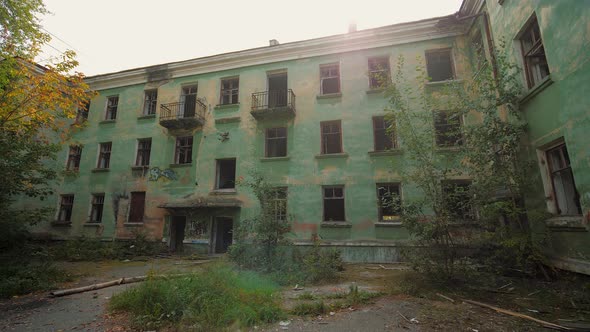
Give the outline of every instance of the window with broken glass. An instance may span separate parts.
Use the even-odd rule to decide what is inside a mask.
[[[82,147],[80,146],[70,146],[69,151],[66,169],[72,171],[78,171],[79,169],[81,157]]]
[[[387,119],[383,116],[377,116],[373,118],[374,145],[374,151],[384,151],[391,150],[397,148],[394,130],[393,121]]]
[[[131,192],[130,203],[129,215],[128,220],[129,223],[143,223],[144,218],[145,206],[145,202],[146,192]]]
[[[270,193],[270,198],[268,203],[270,204],[270,212],[276,221],[283,221],[283,222],[287,220],[287,187],[278,187],[273,189]]]
[[[106,111],[105,120],[115,120],[117,116],[117,112],[118,106],[119,97],[117,96],[111,96],[107,98],[107,104]]]
[[[84,106],[78,108],[76,117],[75,122],[79,124],[82,123],[88,119],[88,114],[90,105],[90,101],[86,101],[88,102],[84,103]]]
[[[157,101],[158,93],[157,89],[152,89],[154,90],[146,90],[144,94],[144,102],[143,115],[154,115],[156,114],[157,106]]]
[[[389,61],[388,57],[376,57],[368,59],[369,79],[369,89],[378,89],[386,87],[391,81],[390,74],[390,70]]]
[[[528,87],[531,88],[535,86],[550,74],[543,43],[538,23],[536,16],[533,16],[529,21],[526,26],[520,37],[520,41]]]
[[[216,185],[215,189],[235,189],[236,160],[237,159],[219,159],[217,162],[216,172],[217,170],[216,179]]]
[[[327,65],[320,65],[320,76],[321,94],[323,95],[340,93],[340,75],[339,64],[331,64]]]
[[[100,143],[98,160],[97,167],[97,168],[102,169],[108,169],[110,166],[111,151],[112,147],[112,142],[107,142],[105,143]]]
[[[395,221],[399,220],[399,217],[401,213],[401,208],[400,183],[381,183],[377,185],[378,211],[379,216],[379,220],[384,222]]]
[[[323,221],[326,222],[337,221],[342,222],[346,220],[345,215],[344,187],[345,186],[324,186],[323,189]]]
[[[67,195],[61,195],[60,198],[60,206],[57,221],[61,223],[70,223],[71,221],[73,207],[74,199],[74,195],[69,194]]]
[[[461,114],[456,112],[444,111],[433,111],[434,122],[435,138],[437,147],[448,147],[459,146],[463,144],[463,138],[461,128]]]
[[[193,136],[188,136],[184,137],[176,137],[175,160],[175,164],[188,164],[192,163],[192,158]]]
[[[321,154],[331,154],[342,153],[342,144],[341,121],[339,120],[335,121],[331,121],[321,122]]]
[[[279,127],[277,128],[270,128],[266,129],[265,146],[265,157],[269,158],[278,157],[283,157],[287,156],[287,127]]]
[[[426,58],[427,72],[431,82],[436,82],[454,79],[454,70],[452,60],[451,49],[442,49],[440,50],[432,50],[426,51]]]
[[[562,144],[546,151],[546,154],[550,172],[553,191],[553,196],[555,199],[557,207],[557,211],[559,215],[581,215],[582,213],[580,201],[580,196],[576,188],[573,174],[567,149],[565,144]]]
[[[443,202],[452,219],[451,221],[466,221],[475,220],[476,216],[473,204],[472,195],[470,194],[471,182],[467,180],[447,180],[442,183]]]
[[[89,223],[100,223],[102,220],[103,212],[104,200],[105,196],[104,193],[100,193],[102,194],[93,194],[92,197],[92,201],[90,217]]]
[[[137,154],[135,166],[149,166],[150,162],[151,145],[152,141],[150,137],[145,139],[139,139],[138,141],[137,150]]]
[[[221,95],[220,105],[238,104],[239,86],[239,78],[229,78],[227,79],[221,79],[221,92],[220,97]]]

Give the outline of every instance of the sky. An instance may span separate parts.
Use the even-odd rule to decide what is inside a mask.
[[[89,76],[145,66],[177,61],[264,46],[268,46],[270,38],[283,43],[346,33],[350,24],[354,22],[359,30],[452,14],[458,11],[462,0],[296,0],[289,1],[255,0],[244,1],[220,0],[43,0],[51,14],[41,17],[42,28],[52,36],[52,40],[36,61],[45,65],[51,58],[68,49],[74,50],[80,63],[77,71]]]

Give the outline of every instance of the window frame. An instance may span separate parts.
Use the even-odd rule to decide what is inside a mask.
[[[229,77],[220,79],[220,98],[219,105],[235,105],[239,104],[239,76],[234,77]],[[228,89],[224,89],[224,82],[233,82],[233,80],[237,82],[235,87],[230,86]],[[229,102],[224,104],[224,96],[229,96]],[[235,95],[235,101],[233,100]]]
[[[382,89],[388,86],[391,82],[391,72],[390,61],[389,56],[375,56],[373,57],[369,57],[367,61],[368,67],[369,85],[369,89],[373,90]],[[384,82],[381,82],[381,84],[373,85],[373,79],[380,79],[379,77],[375,78],[374,75],[381,72],[385,72]],[[381,61],[387,65],[383,68],[372,68],[372,62],[378,62]]]
[[[347,218],[346,217],[346,202],[345,185],[326,185],[322,187],[322,222],[326,223],[327,222],[332,222],[345,223]],[[326,220],[326,200],[342,200],[342,210],[343,208],[342,215],[344,216],[344,220]],[[342,197],[326,197],[326,189],[342,189]]]
[[[81,162],[82,146],[80,145],[69,145],[68,157],[66,161],[66,170],[75,172],[79,171],[80,164]],[[72,151],[76,151],[78,153],[73,153]],[[74,164],[72,167],[72,163]]]
[[[105,120],[108,121],[115,121],[117,118],[119,95],[113,95],[107,97],[105,111]],[[112,103],[113,99],[116,102]]]
[[[288,187],[284,186],[281,186],[272,188],[272,192],[270,193],[271,197],[269,199],[269,203],[272,204],[271,208],[273,217],[275,221],[287,222],[288,216]],[[285,197],[280,197],[282,193]]]
[[[386,116],[372,116],[372,123],[374,143],[373,150],[374,152],[389,151],[393,150],[398,149],[396,133],[395,121],[386,119]],[[379,132],[383,131],[383,136],[388,137],[391,141],[391,149],[378,149],[377,142],[378,136],[378,130]],[[376,121],[380,120],[382,118],[385,128],[376,128]],[[390,127],[393,127],[393,133],[387,133]],[[391,125],[387,126],[389,122]]]
[[[60,194],[59,208],[57,214],[57,223],[66,224],[71,224],[72,222],[73,210],[73,206],[75,198],[74,194]],[[65,210],[66,218],[62,220],[62,214]]]
[[[139,167],[146,167],[150,165],[152,141],[152,138],[140,138],[142,139],[137,139],[137,145],[135,162],[134,166]],[[146,148],[144,145],[142,148],[142,143],[147,143],[145,142],[149,142],[149,147]],[[145,163],[146,158],[147,159],[147,163]],[[147,157],[144,155],[147,154]],[[142,157],[141,159],[139,158]],[[139,162],[142,161],[141,163]]]
[[[320,123],[321,145],[321,155],[338,154],[344,153],[343,144],[342,131],[342,127],[341,120],[331,120],[329,121],[321,121]],[[332,152],[328,153],[327,150],[326,139],[325,135],[329,135],[332,134],[339,134],[339,146],[340,148],[338,152]],[[326,125],[327,124],[338,124],[338,130],[340,131],[333,133],[324,133],[324,125]]]
[[[401,203],[402,199],[402,187],[400,182],[386,182],[382,183],[376,183],[376,190],[378,210],[378,221],[381,222],[391,223],[392,222],[398,222],[402,214],[401,210],[401,206],[397,214],[391,216],[392,218],[388,220],[384,220],[383,210],[384,208],[382,204],[382,198],[380,188],[385,187],[391,187],[396,186],[397,188],[398,196]],[[392,191],[387,191],[390,193]]]
[[[174,164],[179,165],[192,164],[192,157],[194,141],[194,136],[180,136],[176,137],[175,144],[175,149]],[[184,160],[180,160],[181,154],[181,149],[189,149],[188,154],[185,150],[185,156]],[[190,140],[190,145],[186,142],[184,142],[188,144],[182,144],[182,140]],[[190,159],[187,161],[187,157]]]
[[[528,89],[534,88],[550,76],[550,70],[544,48],[544,45],[542,36],[536,13],[534,13],[523,26],[516,39],[520,47],[521,55],[524,68],[525,78]],[[543,55],[543,63],[547,68],[547,74],[535,80],[535,75],[533,75],[533,69],[538,68],[542,64],[533,64],[529,63],[534,56],[535,51],[542,51]],[[529,50],[525,51],[524,39],[532,36],[531,40],[532,44]],[[535,25],[538,31],[538,38],[534,40]],[[541,76],[542,74],[540,69],[537,69]]]
[[[265,131],[265,158],[276,158],[287,157],[288,155],[288,128],[286,127],[274,127],[272,128],[266,128]],[[269,144],[271,140],[276,141],[280,140],[284,141],[284,148],[285,154],[280,156],[270,156],[269,151]],[[277,136],[280,134],[276,133],[277,137],[269,137],[269,132],[272,130],[277,130],[279,129],[283,129],[284,131],[284,136]]]
[[[75,121],[76,124],[80,124],[83,123],[88,120],[89,110],[91,102],[90,100],[89,100],[84,103],[82,107],[78,107],[76,116]]]
[[[99,169],[110,169],[110,164],[112,152],[112,142],[101,142],[103,143],[99,143],[99,147],[97,164],[96,168]],[[101,167],[102,161],[105,160],[104,164],[106,165],[105,167]],[[108,150],[106,150],[106,147],[108,147]],[[104,147],[105,149],[102,148]]]
[[[136,224],[143,224],[144,222],[145,216],[146,196],[146,192],[144,191],[132,191],[134,192],[130,192],[129,201],[129,209],[127,219],[127,223]],[[132,218],[137,217],[135,216],[139,217],[139,210],[137,211],[134,210],[134,196],[136,196],[139,195],[143,197],[143,200],[141,206],[141,219],[133,219],[132,221]]]
[[[433,83],[449,81],[456,80],[457,78],[455,68],[453,52],[452,46],[447,48],[431,49],[425,51],[425,56],[426,72],[429,78],[429,82]],[[431,60],[429,60],[429,56],[433,54],[440,54],[444,52],[449,54],[449,60],[451,77],[446,79],[440,80],[434,80],[431,75],[429,68]]]
[[[157,115],[157,111],[158,89],[147,89],[149,90],[144,90],[144,96],[142,114],[144,116]],[[153,99],[149,98],[151,97],[156,97]],[[155,93],[155,96],[150,95]]]
[[[237,158],[222,158],[220,159],[216,159],[216,170],[214,188],[215,191],[236,191],[236,184],[237,162]],[[221,163],[225,161],[230,161],[233,160],[234,164],[234,170],[233,179],[234,177],[233,183],[234,181],[233,187],[229,188],[220,188],[221,170]]]
[[[91,209],[88,221],[88,223],[97,224],[102,222],[102,218],[104,214],[104,208],[105,194],[103,193],[95,193],[91,195]],[[96,219],[93,219],[94,215],[95,215],[95,211],[98,211],[97,214],[100,217]]]
[[[455,112],[448,110],[432,110],[433,120],[433,128],[435,144],[437,148],[443,148],[441,149],[450,148],[458,148],[464,145],[463,122],[463,115],[457,112],[458,120],[457,128],[458,132],[458,137],[453,144],[440,144],[439,140],[442,135],[446,137],[449,130],[447,130],[439,136],[439,129],[442,125],[446,128],[448,128],[455,125],[449,122],[449,117]],[[437,114],[445,114],[445,124],[437,124]]]
[[[320,72],[320,95],[330,95],[337,94],[341,93],[341,76],[340,63],[331,63],[327,64],[323,64],[319,66]],[[324,90],[324,80],[332,80],[337,79],[337,92],[332,92],[326,93]],[[323,70],[327,70],[330,75],[330,70],[335,68],[337,71],[337,75],[327,76],[323,76]]]
[[[575,183],[575,179],[571,165],[569,155],[565,141],[562,140],[556,144],[555,144],[544,150],[544,152],[551,189],[551,193],[554,201],[556,215],[563,216],[582,216],[582,211],[581,206],[580,197],[574,197],[574,203],[578,209],[578,214],[573,215],[571,214],[562,214],[556,190],[555,180],[555,174],[569,171],[572,179],[572,184],[573,188],[577,193],[577,188]],[[568,162],[565,166],[557,170],[553,169],[552,162],[551,151],[559,151],[563,161]],[[565,156],[569,156],[566,158]]]

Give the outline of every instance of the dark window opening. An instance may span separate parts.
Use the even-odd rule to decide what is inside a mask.
[[[394,129],[394,125],[391,120],[387,119],[383,116],[373,117],[374,143],[374,151],[384,151],[393,149],[397,148],[395,137]]]
[[[283,222],[287,220],[287,187],[278,187],[271,191],[269,202],[270,206],[270,212],[272,217],[277,221],[283,221]]]
[[[149,90],[145,91],[144,101],[144,105],[143,114],[146,115],[154,115],[156,114],[157,104],[158,91],[154,89],[155,90]]]
[[[197,85],[193,85],[189,86],[182,87],[181,97],[180,102],[181,102],[182,114],[181,114],[183,118],[190,118],[194,117],[196,113],[197,91]]]
[[[92,195],[92,204],[90,218],[90,222],[93,223],[99,223],[102,221],[104,202],[104,194],[96,194]]]
[[[287,73],[275,73],[268,75],[268,86],[269,90],[268,95],[268,102],[269,108],[282,107],[287,106],[288,102],[288,78]]]
[[[221,80],[221,99],[220,103],[223,105],[234,104],[238,104],[239,84],[239,78],[233,78],[229,79],[225,79]]]
[[[138,141],[137,154],[135,166],[149,166],[150,162],[151,145],[152,141],[150,137],[146,139],[139,139]]]
[[[217,162],[217,178],[216,189],[234,189],[235,187],[236,160],[237,159],[218,159]]]
[[[454,79],[454,71],[452,62],[451,49],[445,49],[443,50],[435,50],[426,52],[426,59],[427,71],[430,81],[434,82],[441,81],[450,80]]]
[[[60,207],[58,217],[58,222],[67,223],[71,222],[72,213],[74,200],[74,195],[61,195],[60,200]]]
[[[100,143],[99,152],[99,156],[98,161],[97,168],[102,169],[107,169],[110,167],[110,163],[111,153],[112,143],[110,142],[106,142],[108,143]]]
[[[75,121],[77,123],[82,123],[88,119],[89,108],[90,106],[90,101],[88,101],[84,103],[84,105],[80,108],[78,108],[78,109]]]
[[[277,128],[270,128],[266,130],[266,134],[265,141],[266,141],[265,148],[265,156],[270,158],[275,157],[283,157],[287,156],[287,127],[279,127]]]
[[[323,187],[323,221],[346,221],[345,214],[344,187],[345,186],[331,186],[329,187]]]
[[[320,66],[320,73],[321,93],[322,95],[329,94],[340,93],[340,77],[339,64],[332,64],[330,65],[324,65]]]
[[[176,141],[175,156],[175,164],[188,164],[192,163],[192,158],[193,136],[188,136],[186,137],[177,137]]]
[[[550,171],[553,190],[553,195],[555,198],[559,215],[581,215],[582,211],[580,201],[580,196],[576,188],[576,187],[568,153],[565,144],[560,145],[551,149],[546,152]]]
[[[341,120],[331,121],[321,122],[321,154],[327,154],[342,153],[342,145]]]
[[[521,36],[520,39],[528,87],[531,88],[535,86],[550,74],[538,23],[536,16],[533,16]]]
[[[463,144],[461,128],[461,114],[456,112],[442,111],[433,111],[436,146],[445,147],[458,146]]]
[[[79,170],[80,162],[81,158],[82,148],[81,146],[70,146],[67,163],[66,169],[68,170],[75,171]]]
[[[476,216],[473,207],[472,197],[470,193],[471,182],[466,180],[450,180],[442,183],[443,202],[449,215],[452,220],[450,221],[462,221],[475,220]]]
[[[377,184],[377,189],[379,220],[382,221],[393,221],[399,219],[401,212],[401,206],[400,185],[396,183],[384,183],[382,184]]]
[[[128,222],[131,223],[143,223],[145,208],[145,200],[146,192],[131,192],[130,206]]]
[[[117,116],[117,112],[118,106],[119,97],[117,96],[107,97],[107,106],[105,119],[108,120],[115,120]]]
[[[374,89],[382,88],[388,85],[391,82],[390,73],[389,59],[386,57],[377,57],[375,58],[369,58],[368,62],[369,76],[369,88]]]

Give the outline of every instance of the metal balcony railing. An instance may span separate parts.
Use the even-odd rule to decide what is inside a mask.
[[[179,121],[188,120],[196,121],[197,123],[202,125],[205,121],[207,107],[199,98],[194,100],[190,100],[165,104],[161,104],[160,113],[160,123],[167,127],[171,127],[168,124]]]
[[[295,111],[295,100],[296,96],[291,89],[286,90],[274,90],[270,91],[258,92],[252,94],[252,107],[251,105],[252,112],[271,110],[275,109],[284,108],[294,113]]]

